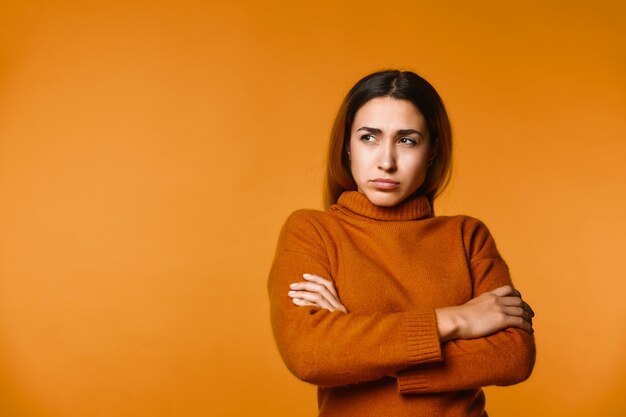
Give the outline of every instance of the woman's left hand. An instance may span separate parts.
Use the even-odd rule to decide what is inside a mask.
[[[303,277],[307,282],[299,282],[290,284],[291,291],[289,291],[288,296],[291,297],[294,303],[299,306],[311,306],[320,307],[331,311],[340,311],[347,314],[347,310],[340,300],[333,283],[330,281],[318,276],[310,274],[304,274]]]

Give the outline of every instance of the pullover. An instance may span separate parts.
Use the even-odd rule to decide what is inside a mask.
[[[319,417],[342,416],[438,416],[486,416],[483,386],[516,384],[530,377],[535,361],[534,337],[522,329],[508,328],[486,337],[440,342],[434,309],[442,307],[461,305],[480,294],[504,285],[512,285],[508,267],[499,254],[491,234],[482,222],[469,216],[434,216],[426,196],[412,197],[393,207],[375,206],[359,191],[346,191],[339,197],[338,202],[325,211],[305,209],[294,211],[283,224],[268,281],[272,330],[280,353],[287,367],[297,378],[318,386]],[[333,282],[347,313],[310,306],[296,306],[287,295],[290,283],[303,281],[303,273],[318,275]]]

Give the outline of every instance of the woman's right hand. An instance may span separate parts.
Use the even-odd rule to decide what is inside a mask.
[[[288,292],[288,296],[292,298],[293,303],[299,306],[311,306],[323,308],[332,311],[340,311],[347,314],[347,310],[340,300],[337,292],[332,281],[327,280],[319,276],[306,273],[302,275],[306,282],[298,282],[290,284],[291,291]]]
[[[507,285],[482,294],[459,306],[439,308],[435,310],[441,342],[458,338],[469,339],[487,336],[509,327],[517,327],[533,334],[532,321],[534,313],[530,306],[522,300],[521,295],[518,291]]]

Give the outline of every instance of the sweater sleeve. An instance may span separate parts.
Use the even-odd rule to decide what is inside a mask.
[[[490,385],[512,385],[526,380],[531,374],[535,361],[535,349],[534,336],[523,330],[516,328],[508,328],[488,336],[474,339],[458,339],[446,342],[442,347],[443,361],[433,364],[420,365],[401,371],[397,374],[398,390],[400,394],[446,392],[477,388]],[[494,240],[485,225],[472,218],[466,227],[464,240],[473,282],[473,291],[474,297],[504,285],[512,285],[508,267],[497,251]]]
[[[441,350],[434,311],[430,309],[417,309],[409,312],[362,314],[335,312],[310,306],[296,306],[288,296],[289,283],[302,281],[303,273],[310,273],[332,280],[330,261],[321,236],[308,212],[300,209],[290,216],[282,229],[268,280],[272,329],[280,353],[288,369],[298,378],[307,382],[326,387],[345,385],[378,379],[413,365],[441,361]]]

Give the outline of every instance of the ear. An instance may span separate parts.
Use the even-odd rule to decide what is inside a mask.
[[[348,142],[345,147],[345,150],[347,154],[349,159],[350,159],[350,143]]]

